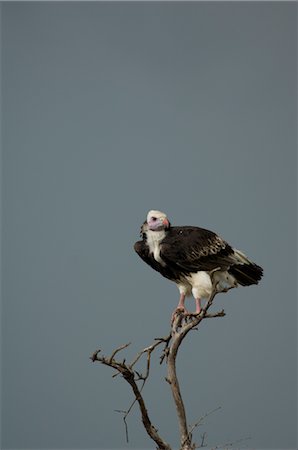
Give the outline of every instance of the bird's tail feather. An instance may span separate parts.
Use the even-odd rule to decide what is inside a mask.
[[[250,262],[248,263],[242,264],[238,264],[233,266],[228,270],[230,274],[232,274],[235,278],[238,283],[243,286],[248,286],[254,284],[258,284],[258,283],[261,279],[263,275],[263,269],[255,263]]]
[[[234,259],[235,263],[231,265],[228,271],[231,275],[233,275],[238,283],[243,286],[248,286],[253,284],[257,284],[261,279],[263,275],[263,270],[261,267],[249,260],[245,254],[239,250],[234,248]]]

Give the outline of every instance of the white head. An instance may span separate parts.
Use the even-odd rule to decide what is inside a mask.
[[[154,210],[150,210],[147,215],[147,222],[149,230],[154,231],[159,231],[167,229],[170,227],[170,224],[166,214],[160,211]]]

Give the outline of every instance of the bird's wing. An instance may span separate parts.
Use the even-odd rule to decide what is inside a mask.
[[[137,241],[134,245],[134,249],[139,256],[140,256],[142,260],[152,267],[153,269],[158,270],[160,265],[154,258],[150,255],[149,248],[145,243],[144,241]]]
[[[172,227],[170,231],[162,242],[160,254],[161,258],[168,264],[180,268],[179,270],[191,272],[202,270],[203,271],[211,271],[220,268],[225,270],[236,263],[235,256],[233,248],[218,235],[211,231],[196,227]]]
[[[150,253],[148,245],[146,244],[144,240],[140,241],[137,241],[134,245],[134,249],[136,252],[141,258],[141,259],[155,270],[159,272],[165,277],[172,280],[179,278],[179,274],[173,268],[161,265],[160,263],[156,261],[152,254]]]

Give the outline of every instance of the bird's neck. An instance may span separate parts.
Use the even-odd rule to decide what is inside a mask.
[[[149,246],[152,244],[158,244],[164,239],[166,235],[166,231],[163,229],[164,230],[157,231],[147,230],[146,234],[147,240],[147,242]]]
[[[161,241],[165,238],[166,234],[166,232],[163,228],[163,230],[157,231],[147,230],[146,234],[146,238],[147,244],[149,248],[150,253],[152,253],[156,261],[161,262],[160,259],[160,245]]]

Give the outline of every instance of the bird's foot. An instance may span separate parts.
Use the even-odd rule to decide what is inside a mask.
[[[181,314],[185,315],[185,316],[190,314],[188,310],[183,306],[178,306],[173,312],[171,318],[171,323],[173,323],[175,318],[176,314]]]

